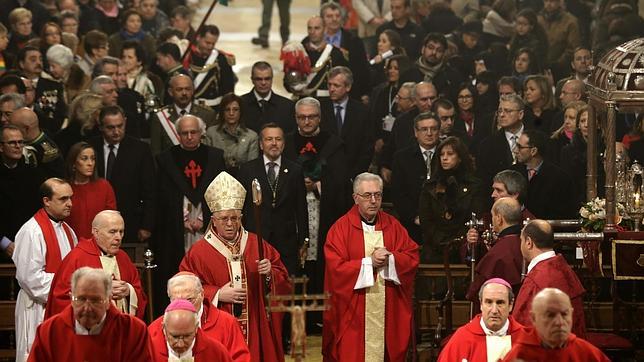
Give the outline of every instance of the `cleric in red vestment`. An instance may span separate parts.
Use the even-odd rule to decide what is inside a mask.
[[[101,268],[113,277],[112,284],[111,299],[117,310],[133,315],[143,319],[147,302],[147,298],[142,289],[138,271],[126,253],[120,247],[124,231],[124,222],[119,212],[112,210],[105,210],[96,215],[92,223],[93,239],[81,239],[79,243],[63,260],[52,282],[45,313],[46,319],[62,311],[70,302],[70,282],[72,273],[81,267],[86,266],[94,268]]]
[[[514,293],[518,293],[521,283],[521,276],[523,265],[523,259],[520,248],[520,236],[522,219],[521,212],[521,206],[516,199],[508,197],[498,198],[491,210],[491,218],[493,230],[497,235],[495,242],[483,257],[479,258],[476,265],[474,281],[470,285],[466,298],[476,304],[474,310],[478,310],[477,306],[479,299],[478,293],[484,281],[497,277],[501,277],[511,285]],[[467,235],[468,244],[479,243],[477,229],[471,229]]]
[[[567,294],[571,300],[573,308],[573,333],[581,338],[585,337],[585,324],[583,304],[583,297],[585,290],[575,273],[568,264],[562,255],[556,255],[553,249],[554,237],[552,229],[548,222],[536,219],[529,222],[523,229],[521,235],[521,249],[524,259],[528,262],[527,273],[516,299],[512,315],[519,322],[526,326],[532,326],[532,321],[530,317],[531,303],[535,295],[544,288],[556,288]]]
[[[438,359],[439,362],[486,361],[496,361],[504,357],[510,350],[523,326],[509,316],[514,300],[514,295],[510,283],[500,278],[493,278],[484,282],[478,292],[481,314],[476,316],[473,320],[458,329],[451,337],[441,352]]]
[[[580,362],[606,362],[611,361],[600,350],[588,342],[576,336],[571,330],[574,325],[573,317],[574,313],[570,298],[561,290],[554,288],[545,288],[536,294],[532,302],[530,316],[534,328],[526,328],[519,335],[511,350],[502,361],[517,361],[552,362],[557,361]]]
[[[268,362],[285,360],[281,342],[281,319],[279,314],[272,313],[270,321],[267,317],[263,296],[259,292],[265,288],[264,280],[268,279],[271,293],[284,294],[289,293],[291,289],[287,271],[280,259],[279,253],[267,242],[262,242],[264,259],[259,260],[259,244],[256,234],[247,232],[241,225],[242,211],[246,192],[242,185],[226,172],[221,172],[208,187],[205,194],[205,199],[213,215],[205,236],[190,248],[180,264],[180,270],[192,272],[203,281],[205,300],[223,310],[234,315],[238,321],[250,350],[251,360]]]
[[[152,361],[159,362],[186,361],[203,362],[218,361],[226,362],[232,360],[225,346],[218,341],[206,335],[199,326],[199,319],[196,309],[190,301],[183,299],[176,299],[169,304],[162,318],[162,333],[150,337],[151,352],[153,357]]]
[[[412,331],[412,298],[414,279],[419,260],[418,246],[409,236],[405,228],[394,218],[381,210],[383,182],[378,175],[363,173],[356,177],[353,187],[353,198],[356,205],[330,228],[324,248],[326,264],[325,281],[325,291],[331,292],[330,303],[332,307],[324,312],[323,335],[323,353],[325,361],[400,361],[405,359]]]
[[[35,362],[62,361],[113,361],[146,362],[150,361],[148,333],[145,324],[139,319],[117,310],[112,303],[112,276],[100,269],[82,267],[71,274],[71,305],[67,305],[60,313],[48,319],[39,326],[28,360]]]
[[[184,299],[189,300],[193,304],[198,315],[198,325],[205,335],[216,340],[225,346],[233,362],[250,362],[250,353],[240,328],[239,324],[235,318],[227,312],[221,311],[215,306],[208,302],[204,303],[204,294],[201,282],[197,276],[189,272],[180,272],[168,281],[167,292],[169,298],[171,302],[177,299]],[[162,326],[164,317],[160,317],[148,326],[148,331],[152,341],[159,338],[163,339],[163,333]]]

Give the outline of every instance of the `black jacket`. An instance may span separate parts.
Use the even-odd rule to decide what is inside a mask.
[[[253,89],[251,91],[243,95],[242,98],[244,112],[243,117],[246,126],[259,134],[263,125],[270,122],[276,123],[283,129],[284,135],[293,132],[297,127],[295,120],[295,116],[294,103],[290,100],[273,92],[264,109],[257,100],[254,94]]]

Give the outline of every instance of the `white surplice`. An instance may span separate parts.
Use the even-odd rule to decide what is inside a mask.
[[[16,334],[16,361],[24,361],[30,349],[34,339],[37,326],[43,321],[45,308],[51,284],[54,274],[45,272],[47,246],[41,228],[32,216],[19,230],[15,238],[15,248],[12,258],[16,266],[16,277],[21,289],[18,294],[15,312]],[[51,221],[57,237],[62,259],[71,251],[70,244],[61,222]],[[73,238],[73,245],[77,245],[77,239],[73,230],[69,228]]]

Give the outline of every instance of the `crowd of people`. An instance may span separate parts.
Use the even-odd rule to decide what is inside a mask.
[[[412,293],[430,293],[422,282],[413,288],[418,263],[461,262],[475,250],[480,262],[466,296],[483,312],[455,335],[485,344],[487,339],[468,336],[520,336],[488,343],[488,355],[531,359],[543,345],[564,353],[585,353],[603,359],[584,338],[583,287],[564,259],[552,250],[552,230],[544,220],[574,218],[585,200],[588,117],[586,86],[595,63],[616,44],[644,35],[642,9],[632,0],[458,1],[401,0],[324,2],[308,20],[305,39],[290,39],[288,2],[279,0],[285,95],[274,92],[274,67],[260,59],[251,68],[252,91],[236,95],[235,56],[216,46],[222,30],[214,24],[192,28],[195,2],[144,0],[0,0],[0,155],[1,249],[15,264],[19,290],[16,311],[17,359],[53,360],[51,347],[60,336],[110,334],[119,341],[113,359],[144,360],[225,354],[233,360],[282,360],[290,342],[280,315],[269,312],[263,293],[284,294],[293,288],[287,276],[307,274],[310,292],[330,291],[332,309],[308,326],[323,325],[323,354],[330,360],[404,360],[412,334]],[[151,292],[156,320],[146,329],[142,324],[148,301],[136,269],[121,243],[145,243],[153,250],[156,264]],[[631,160],[644,160],[644,115],[620,114],[617,120],[618,151]],[[71,358],[101,353],[102,342],[77,336],[64,352]],[[477,230],[465,227],[474,212],[496,233],[495,243],[484,243]],[[252,43],[267,49],[272,1],[265,0],[262,25]],[[450,341],[443,354],[474,361],[473,357]],[[543,308],[559,307],[557,338],[547,333],[554,317]],[[467,242],[456,248],[453,243],[463,236]],[[144,334],[150,346],[137,344]],[[546,270],[561,271],[555,278]]]

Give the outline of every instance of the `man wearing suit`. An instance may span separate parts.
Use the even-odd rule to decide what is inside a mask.
[[[393,159],[392,182],[392,189],[394,206],[400,218],[401,223],[407,230],[413,240],[420,244],[422,240],[418,210],[418,202],[423,183],[430,178],[432,160],[439,157],[434,157],[436,148],[439,142],[440,128],[441,124],[434,113],[420,113],[415,119],[414,135],[417,142],[396,152]]]
[[[341,27],[342,21],[342,10],[339,3],[330,1],[321,6],[320,15],[323,19],[326,33],[324,37],[326,42],[340,49],[349,64],[348,66],[354,74],[355,81],[351,93],[352,98],[359,99],[370,94],[369,86],[370,82],[369,65],[365,49],[362,40]]]
[[[178,118],[187,114],[196,116],[202,119],[208,127],[215,124],[215,113],[211,109],[199,105],[193,102],[194,90],[193,82],[191,78],[182,74],[174,76],[170,79],[168,93],[172,100],[150,119],[150,134],[151,148],[153,155],[157,155],[169,149],[173,146],[179,144],[179,138],[174,125]]]
[[[353,75],[350,69],[342,66],[331,68],[328,79],[329,99],[321,100],[322,114],[321,129],[325,130],[340,136],[345,143],[346,161],[349,166],[349,177],[354,177],[363,172],[367,171],[372,158],[373,152],[374,137],[373,132],[374,128],[369,119],[369,113],[366,107],[359,101],[348,97],[353,85]]]
[[[244,116],[244,121],[246,126],[259,134],[264,124],[272,122],[277,123],[282,129],[284,133],[290,133],[296,128],[294,110],[294,105],[292,101],[275,93],[272,89],[273,79],[273,70],[269,63],[263,61],[259,61],[252,65],[251,75],[251,79],[254,86],[252,90],[241,97],[243,102]]]
[[[201,140],[205,132],[206,125],[199,117],[191,115],[180,116],[175,125],[180,143],[159,154],[156,158],[158,168],[157,185],[157,221],[156,234],[153,250],[156,257],[155,261],[159,266],[154,279],[155,285],[156,315],[163,313],[163,306],[168,304],[165,283],[178,271],[180,263],[185,253],[193,243],[202,238],[211,216],[203,196],[209,184],[225,167],[222,150],[202,144]]]
[[[117,207],[123,218],[126,226],[125,233],[123,238],[124,242],[144,242],[150,237],[153,229],[155,213],[154,176],[154,165],[149,146],[144,142],[125,134],[126,122],[123,110],[118,106],[114,105],[102,108],[99,117],[99,126],[102,136],[91,139],[90,143],[95,150],[98,175],[108,180],[112,186],[116,195]]]
[[[566,172],[548,160],[544,160],[543,153],[547,148],[548,138],[544,133],[536,130],[525,130],[518,139],[514,152],[517,163],[510,168],[523,174],[528,180],[528,191],[525,205],[537,218],[546,219],[564,219],[574,217],[576,212],[574,205],[572,180]]]
[[[493,177],[500,171],[507,169],[515,163],[513,151],[518,140],[524,129],[523,121],[525,104],[521,97],[515,94],[501,96],[499,106],[497,112],[497,120],[498,124],[501,128],[489,136],[480,143],[476,159],[476,164],[479,177],[484,185],[492,184]]]
[[[285,143],[284,133],[276,123],[266,123],[260,132],[260,148],[263,154],[258,158],[248,162],[241,166],[238,178],[246,190],[252,190],[252,179],[258,179],[262,189],[261,224],[262,237],[278,250],[284,264],[291,275],[299,275],[301,270],[298,251],[302,252],[308,238],[308,215],[305,184],[301,166],[292,161],[282,157]],[[257,226],[253,211],[254,207],[252,193],[248,192],[245,200],[243,212],[244,218],[244,224],[248,231],[257,232]]]

